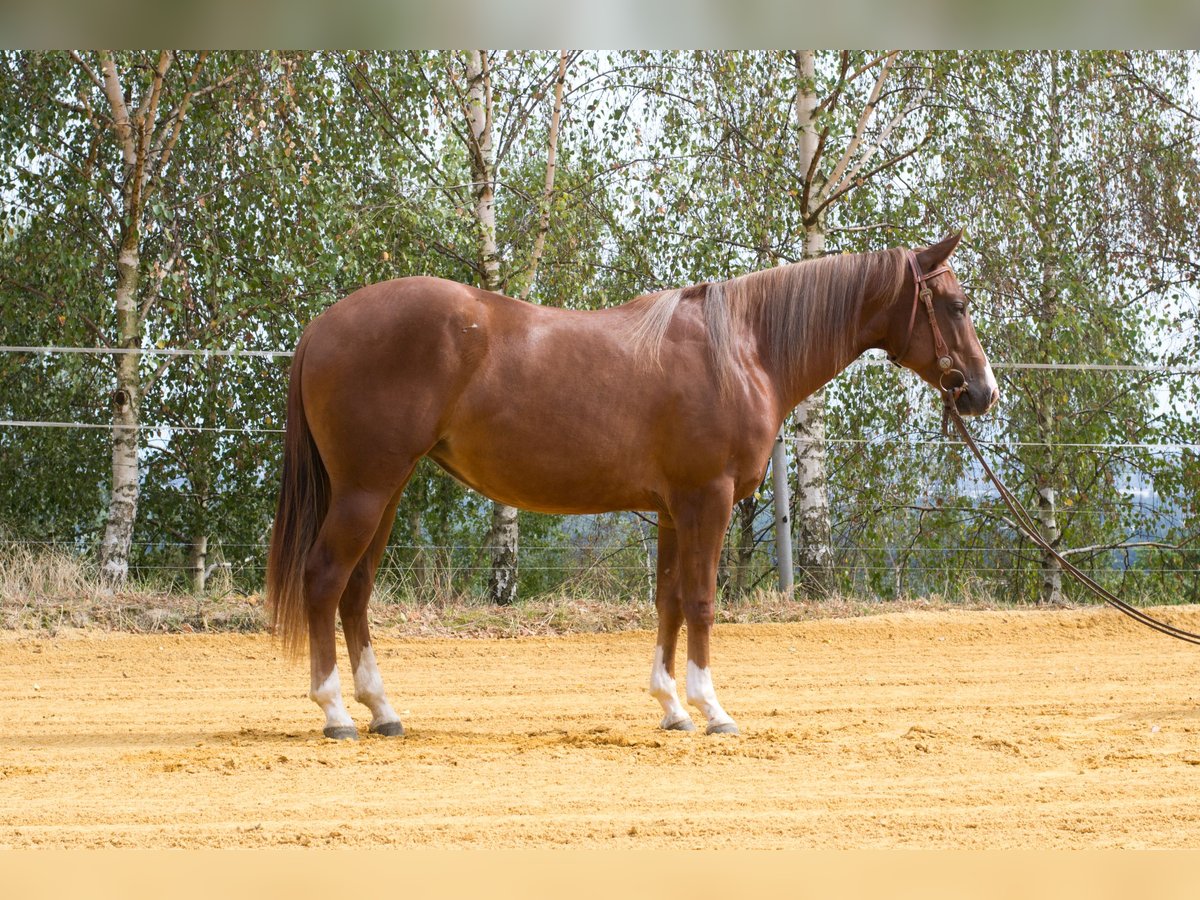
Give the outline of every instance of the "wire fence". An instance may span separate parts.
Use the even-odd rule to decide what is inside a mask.
[[[918,538],[886,545],[848,542],[831,546],[832,562],[840,588],[882,595],[994,585],[997,593],[1015,595],[1043,576],[1041,554],[1014,534],[1000,534],[993,528],[991,539],[972,544],[921,546]],[[629,544],[589,546],[573,538],[550,544],[524,544],[517,551],[521,576],[542,591],[598,576],[620,590],[652,583],[655,565],[653,537],[644,534]],[[1080,558],[1091,566],[1084,570],[1108,584],[1151,583],[1179,598],[1200,599],[1200,546],[1176,546],[1130,538],[1126,545],[1092,548]],[[439,575],[465,590],[492,569],[486,543],[391,543],[380,569],[382,578],[409,582]],[[136,430],[163,441],[175,434],[208,433],[246,437],[283,434],[286,429],[258,424],[200,425],[157,422],[125,426],[106,422],[0,418],[0,428],[18,429]],[[290,359],[292,351],[246,348],[197,349],[164,347],[130,348],[0,345],[0,353],[20,355],[139,355],[149,357],[230,357],[273,361]],[[135,543],[132,569],[136,576],[185,580],[197,567],[186,555],[195,549],[189,541],[146,540]],[[776,564],[774,543],[767,526],[757,530],[749,556],[730,545],[722,559],[721,579],[753,587],[771,583]],[[1199,450],[1200,443],[1185,440],[1072,442],[1013,440],[998,437],[979,442],[997,452],[1037,446],[1080,451],[1141,451],[1175,453]],[[1043,371],[1139,374],[1174,378],[1200,375],[1200,367],[1147,364],[998,362],[993,369],[1012,372]],[[214,542],[205,558],[231,571],[248,589],[261,586],[267,542]],[[962,447],[958,439],[945,439],[936,431],[917,429],[904,433],[863,437],[832,434],[823,440],[831,447]],[[995,517],[985,506],[996,498],[988,493],[972,494],[963,487],[949,504],[944,498],[918,497],[895,503],[896,510],[920,508],[923,512]],[[1186,525],[1183,516],[1138,503],[1131,495],[1127,506],[1160,529],[1180,529]],[[0,540],[0,548],[37,547],[82,553],[89,549],[87,540]],[[1080,506],[1060,508],[1058,515],[1102,522],[1113,518],[1113,508]],[[888,365],[884,358],[866,357],[851,367]],[[215,489],[204,496],[209,500],[223,492]],[[185,491],[171,491],[175,496],[194,496]]]
[[[198,426],[163,423],[143,423],[132,425],[113,423],[95,423],[0,419],[0,427],[57,428],[73,428],[90,430],[238,434],[284,434],[287,429],[250,426]],[[1176,451],[1200,449],[1200,442],[1178,442],[1168,443],[1146,442],[1051,442],[977,439],[978,445],[986,447],[1055,447],[1067,449],[1134,449]],[[936,447],[965,446],[961,440],[938,439],[928,440],[922,432],[914,432],[909,436],[895,436],[864,438],[827,437],[818,441],[796,437],[796,442],[841,445],[878,445],[909,444],[919,439],[922,447]]]
[[[0,419],[0,427],[155,432],[161,434],[209,433],[239,435],[269,434],[282,436],[286,429],[247,423],[215,426],[163,422],[128,424],[108,422],[26,419]],[[136,348],[0,345],[0,353],[53,355],[57,354],[120,355],[286,359],[293,355],[293,351],[241,348],[198,349],[162,347]],[[1200,366],[1176,366],[1152,364],[1065,363],[1051,362],[999,362],[993,365],[994,370],[1142,373],[1176,376],[1200,375]],[[980,445],[995,448],[1051,447],[1086,450],[1139,450],[1176,452],[1200,449],[1200,442],[1178,441],[1107,441],[1087,442],[980,439]],[[832,445],[901,445],[918,441],[923,446],[954,447],[964,446],[960,440],[931,437],[921,430],[907,434],[866,437],[828,436],[822,442]],[[885,358],[863,357],[851,364],[851,368],[890,364]]]
[[[0,345],[0,353],[114,355],[178,356],[256,358],[291,358],[295,351],[243,348],[223,348],[207,349],[197,348],[141,347],[137,348]],[[1096,371],[1154,373],[1173,375],[1200,375],[1200,366],[1177,366],[1153,364],[1029,362],[998,362],[991,365],[994,370],[1029,370]],[[866,356],[852,362],[848,368],[891,364],[889,360],[876,356]]]
[[[1019,593],[1042,576],[1043,557],[1035,547],[1019,542],[940,546],[834,544],[829,562],[841,590],[880,597],[906,592],[952,591],[965,586],[992,582],[1000,593]],[[569,583],[605,581],[610,588],[640,593],[647,582],[652,583],[656,569],[656,542],[647,530],[630,540],[589,542],[565,535],[560,543],[520,545],[517,566],[526,586],[536,593],[556,590]],[[1158,582],[1175,599],[1200,597],[1200,546],[1135,541],[1124,544],[1093,547],[1080,555],[1080,568],[1098,579],[1113,584]],[[198,567],[225,567],[244,590],[261,589],[267,543],[211,541],[202,554],[194,558],[195,545],[181,540],[141,541],[132,546],[132,575],[184,585]],[[416,543],[399,540],[388,545],[379,568],[380,577],[403,582],[438,577],[462,593],[477,590],[491,568],[489,546],[485,543]],[[747,586],[771,585],[776,569],[775,542],[764,537],[742,554],[731,544],[722,558],[720,576],[724,582],[737,581]],[[0,559],[16,548],[35,551],[54,550],[81,558],[90,555],[87,541],[0,539]],[[802,560],[798,552],[794,565],[802,572]]]

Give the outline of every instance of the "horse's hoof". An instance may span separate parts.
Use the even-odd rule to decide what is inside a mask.
[[[388,737],[399,736],[404,736],[405,732],[401,721],[392,721],[370,726],[370,733]]]
[[[326,738],[337,740],[357,740],[358,735],[355,726],[328,726],[323,729],[323,733]]]
[[[690,718],[684,718],[668,724],[664,724],[660,727],[664,730],[686,732],[692,732],[696,730],[696,726]]]
[[[706,735],[721,734],[727,734],[738,735],[739,731],[735,723],[729,722],[720,724],[710,725],[706,728]]]

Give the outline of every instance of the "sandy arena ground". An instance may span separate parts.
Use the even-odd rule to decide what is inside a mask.
[[[1200,844],[1200,651],[1100,610],[1052,612],[921,612],[785,625],[719,626],[714,671],[721,700],[743,728],[740,738],[657,732],[658,706],[645,691],[654,637],[640,633],[503,640],[377,639],[386,684],[410,736],[339,743],[321,738],[319,710],[306,697],[306,666],[286,663],[266,636],[0,635],[0,846],[246,846],[273,845],[795,847],[1194,847]],[[1170,622],[1200,629],[1200,608],[1162,610]],[[367,710],[353,703],[352,712],[365,729]]]

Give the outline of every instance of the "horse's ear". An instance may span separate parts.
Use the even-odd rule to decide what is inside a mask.
[[[930,272],[943,264],[957,247],[963,236],[963,230],[958,231],[950,234],[937,243],[921,250],[917,251],[917,259],[922,272]]]

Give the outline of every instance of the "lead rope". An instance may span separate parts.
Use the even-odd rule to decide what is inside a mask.
[[[952,423],[966,445],[978,460],[990,481],[995,486],[1004,502],[1015,518],[1018,528],[1038,546],[1051,555],[1069,573],[1107,603],[1134,620],[1163,634],[1200,646],[1200,635],[1158,620],[1122,600],[1079,569],[1061,555],[1039,534],[1032,518],[992,470],[966,426],[956,407],[956,401],[964,386],[960,386],[952,389],[943,388],[942,392],[944,405],[943,430],[947,437],[951,437],[947,426]]]

